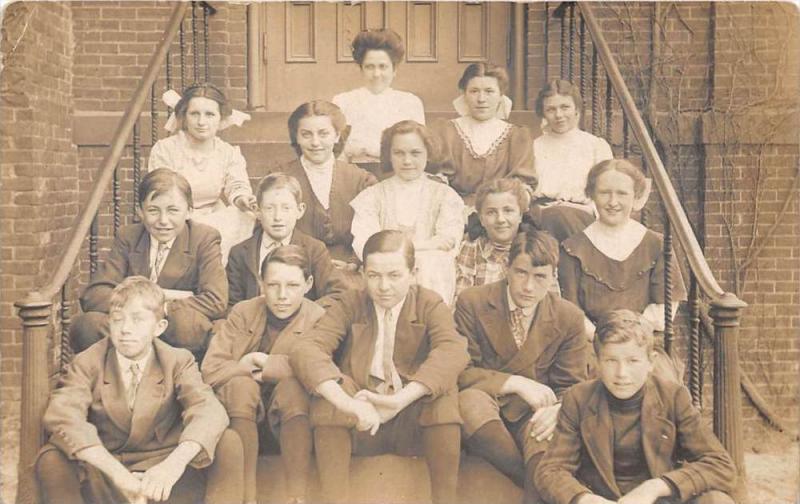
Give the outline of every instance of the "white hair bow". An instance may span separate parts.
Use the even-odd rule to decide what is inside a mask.
[[[250,115],[244,112],[234,109],[228,117],[222,119],[219,126],[220,131],[232,126],[240,126],[246,121],[251,119]],[[174,90],[168,90],[162,94],[162,102],[172,109],[174,109],[181,98],[180,94]],[[169,133],[174,133],[179,127],[178,121],[173,111],[170,115],[164,127]]]

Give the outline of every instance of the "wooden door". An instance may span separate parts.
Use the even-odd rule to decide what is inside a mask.
[[[451,102],[458,94],[457,82],[466,66],[474,61],[488,61],[503,65],[508,65],[511,8],[508,2],[447,2],[425,1],[389,2],[326,2],[296,1],[292,2],[271,2],[260,4],[262,54],[260,70],[263,102],[267,111],[286,112],[311,99],[331,99],[333,95],[362,85],[359,69],[351,55],[350,44],[355,34],[364,29],[387,27],[396,31],[404,39],[406,54],[393,83],[393,88],[412,92],[423,100],[427,112],[452,110]]]

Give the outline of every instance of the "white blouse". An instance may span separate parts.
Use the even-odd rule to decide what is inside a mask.
[[[600,161],[612,159],[613,155],[609,144],[603,139],[576,128],[564,134],[558,134],[548,130],[533,141],[534,167],[538,180],[538,184],[535,196],[568,201],[581,204],[589,204],[590,200],[585,194],[587,176],[591,168]]]
[[[304,171],[308,179],[315,196],[325,210],[329,209],[330,203],[330,196],[333,178],[333,171],[336,158],[332,157],[327,162],[321,165],[316,165],[307,160],[305,157],[301,156],[300,161]]]
[[[343,112],[351,129],[344,151],[344,155],[350,162],[359,163],[378,162],[380,158],[380,143],[383,130],[402,120],[413,120],[424,125],[425,119],[423,103],[417,96],[411,93],[388,88],[379,94],[375,94],[363,87],[335,95],[332,100]]]

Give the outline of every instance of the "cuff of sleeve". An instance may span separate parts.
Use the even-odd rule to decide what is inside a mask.
[[[660,477],[662,480],[666,481],[672,490],[674,495],[678,495],[681,502],[685,502],[702,493],[706,490],[705,485],[702,481],[698,481],[696,477],[684,468],[668,472]]]

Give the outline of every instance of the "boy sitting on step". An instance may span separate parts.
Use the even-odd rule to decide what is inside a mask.
[[[175,348],[157,339],[168,328],[164,310],[165,298],[161,289],[146,277],[134,276],[124,280],[113,290],[109,302],[109,335],[76,356],[52,396],[43,418],[44,427],[51,434],[50,443],[43,448],[35,465],[44,503],[78,504],[83,502],[104,503],[162,501],[191,504],[202,501],[210,503],[230,504],[242,501],[242,444],[235,432],[226,429],[229,421],[223,407],[202,379],[194,358],[187,350]]]
[[[327,295],[344,292],[346,287],[340,272],[334,267],[329,253],[324,243],[296,229],[296,224],[306,211],[301,185],[295,177],[279,172],[267,175],[262,179],[256,192],[258,200],[260,226],[257,226],[252,236],[232,248],[226,269],[229,288],[229,308],[241,301],[259,296],[261,283],[261,268],[269,252],[282,245],[298,245],[303,248],[313,279],[313,285],[306,295],[310,300],[317,300]]]
[[[700,414],[692,405],[688,390],[682,385],[653,374],[654,342],[652,328],[637,314],[628,310],[617,310],[608,313],[597,325],[594,342],[600,378],[576,385],[565,394],[554,439],[536,471],[535,483],[547,502],[554,504],[651,504],[655,503],[732,504],[733,500],[728,494],[735,486],[736,470],[729,455],[703,422]]]

